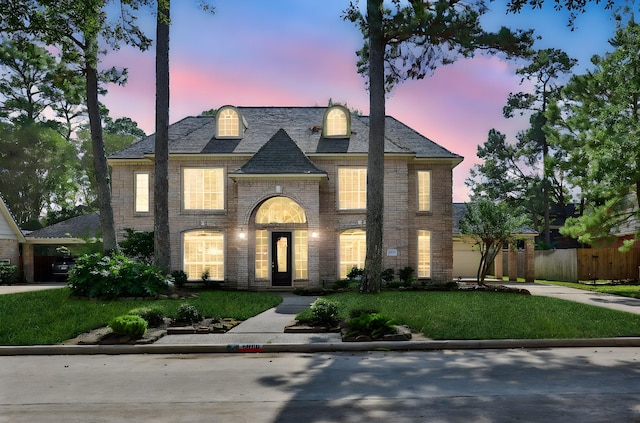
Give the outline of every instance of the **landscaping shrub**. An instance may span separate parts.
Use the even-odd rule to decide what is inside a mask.
[[[332,287],[337,290],[338,289],[345,289],[349,288],[349,284],[352,282],[348,279],[341,279],[334,282]]]
[[[135,339],[141,338],[147,330],[147,322],[142,317],[135,315],[124,315],[114,318],[109,324],[109,326],[112,330],[114,334],[124,336],[129,336]]]
[[[17,278],[18,270],[18,266],[13,265],[0,264],[0,284],[11,284],[15,282]]]
[[[333,302],[323,298],[319,298],[311,304],[310,309],[312,313],[314,323],[321,326],[331,327],[336,325],[338,322],[338,308],[337,304]]]
[[[73,295],[82,297],[111,299],[119,297],[129,297],[154,296],[168,289],[168,280],[159,269],[147,264],[133,261],[120,252],[115,252],[110,255],[104,256],[100,253],[96,253],[79,257],[76,261],[76,265],[69,275],[68,283]]]
[[[170,273],[174,280],[175,285],[179,287],[181,287],[185,285],[188,281],[188,277],[187,273],[182,270],[174,270],[174,271]]]
[[[147,322],[149,327],[158,327],[164,324],[164,312],[162,308],[154,307],[144,307],[142,308],[137,308],[132,310],[127,314],[132,315],[136,315],[141,317]]]
[[[355,335],[367,335],[375,338],[387,334],[395,333],[396,331],[391,319],[381,314],[375,313],[362,313],[359,317],[355,317],[346,322],[351,332],[346,336]]]
[[[202,318],[200,313],[196,307],[192,305],[188,304],[183,304],[179,306],[176,312],[176,322],[183,324],[193,324],[199,322]]]
[[[360,280],[364,274],[364,269],[353,266],[347,274],[347,278],[351,280]]]
[[[394,277],[394,273],[395,273],[393,268],[387,268],[381,272],[381,279],[382,279],[384,283],[388,284],[389,282],[393,281]]]
[[[411,266],[407,266],[398,270],[398,276],[405,286],[408,286],[412,284],[415,280],[414,275],[415,271]]]
[[[141,261],[150,265],[153,261],[154,253],[154,231],[136,231],[130,228],[124,228],[125,232],[124,239],[119,244],[124,254],[134,260]]]

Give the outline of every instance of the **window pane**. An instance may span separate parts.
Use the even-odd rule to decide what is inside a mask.
[[[343,110],[336,108],[329,111],[327,115],[326,122],[327,127],[325,132],[327,136],[347,135],[347,118],[346,114]]]
[[[348,230],[340,233],[340,260],[339,269],[341,278],[346,278],[347,273],[354,267],[364,268],[366,252],[366,232],[362,230]]]
[[[149,211],[149,173],[135,173],[135,212],[145,213]]]
[[[420,230],[418,232],[418,277],[423,278],[431,278],[431,240],[430,231]]]
[[[235,137],[239,136],[239,117],[237,112],[232,109],[227,108],[222,110],[219,114],[217,121],[218,128],[218,136],[224,137],[227,136],[231,136]]]
[[[295,279],[308,279],[308,231],[304,230],[297,230],[294,234],[295,240],[294,244],[295,246]]]
[[[306,215],[303,209],[295,201],[285,197],[274,197],[265,201],[260,207],[256,215],[256,223],[262,224],[277,223],[306,223]]]
[[[269,258],[268,235],[268,230],[256,230],[256,254],[255,265],[256,279],[269,279],[268,269],[269,271]]]
[[[221,168],[214,169],[196,168],[185,168],[183,171],[184,209],[189,210],[222,210],[224,207],[224,170]]]
[[[418,211],[430,211],[430,204],[431,200],[430,196],[431,190],[431,171],[418,171]]]
[[[350,209],[366,209],[366,198],[367,194],[366,190],[367,180],[367,172],[366,168],[352,168],[344,167],[338,169],[339,188],[338,186],[339,196],[339,209],[343,210]]]
[[[204,271],[208,268],[211,280],[224,281],[224,236],[222,232],[206,231],[192,231],[184,234],[183,248],[184,254],[184,270],[190,279],[200,279]]]

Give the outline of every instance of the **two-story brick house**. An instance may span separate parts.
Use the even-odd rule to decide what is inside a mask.
[[[365,248],[367,160],[369,117],[353,115],[346,107],[224,107],[218,110],[216,116],[187,117],[169,127],[169,215],[172,269],[183,269],[194,281],[207,269],[212,280],[224,281],[227,286],[239,289],[276,289],[315,286],[344,277],[353,266],[364,267]],[[420,278],[444,283],[452,279],[452,170],[463,158],[445,149],[392,117],[387,117],[385,147],[384,268],[413,267]],[[125,228],[153,230],[153,177],[154,139],[152,135],[111,156],[113,201],[117,233],[122,234]]]

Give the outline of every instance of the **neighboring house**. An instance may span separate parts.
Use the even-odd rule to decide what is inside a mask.
[[[99,212],[93,212],[86,215],[79,216],[27,233],[22,248],[25,282],[41,282],[54,280],[51,267],[56,257],[62,255],[56,250],[60,247],[66,247],[72,250],[76,247],[100,238],[100,229]]]
[[[508,274],[510,280],[515,280],[519,277],[523,278],[528,282],[534,282],[535,264],[535,237],[539,234],[529,228],[523,228],[512,236],[518,241],[518,249],[504,250],[496,256],[491,274],[499,279]],[[478,245],[472,237],[461,233],[459,224],[467,211],[466,203],[453,203],[453,272],[454,278],[469,279],[476,279],[481,257]],[[505,260],[502,255],[506,254]]]
[[[1,195],[0,196],[0,264],[7,264],[21,266],[20,259],[20,244],[25,241],[24,236],[8,207]]]
[[[172,269],[183,269],[191,280],[198,280],[206,270],[212,280],[223,281],[227,287],[239,289],[275,289],[318,286],[345,277],[351,267],[364,267],[366,239],[366,191],[369,118],[352,114],[343,106],[317,107],[242,107],[224,106],[213,116],[188,117],[169,127],[169,216]],[[453,279],[452,238],[452,170],[464,158],[445,149],[394,118],[387,116],[385,144],[385,196],[383,252],[385,268],[413,267],[420,281],[445,282]],[[110,156],[109,163],[112,169],[112,201],[118,235],[122,237],[125,228],[153,231],[153,182],[154,138],[153,134]]]

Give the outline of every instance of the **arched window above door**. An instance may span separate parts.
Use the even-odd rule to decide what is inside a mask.
[[[264,202],[259,208],[256,215],[256,224],[287,223],[306,223],[306,215],[303,208],[298,203],[291,199],[286,197],[272,197]]]

